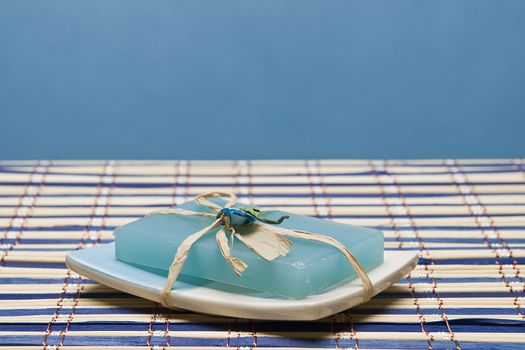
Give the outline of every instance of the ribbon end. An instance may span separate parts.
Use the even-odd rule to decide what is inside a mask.
[[[253,223],[254,224],[239,227],[236,233],[236,237],[248,247],[260,256],[269,261],[273,261],[280,256],[286,256],[289,252],[293,242],[286,237],[281,233],[285,229],[265,224]]]
[[[234,271],[237,275],[237,276],[241,276],[248,266],[247,264],[238,258],[231,258],[229,261],[230,265],[233,267]]]

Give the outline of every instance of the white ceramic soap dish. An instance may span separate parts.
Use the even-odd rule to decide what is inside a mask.
[[[241,290],[218,288],[181,281],[176,282],[170,296],[171,304],[187,310],[203,313],[244,318],[280,320],[316,320],[342,311],[362,303],[363,290],[359,278],[322,293],[299,300],[278,298]],[[66,256],[66,264],[70,269],[82,275],[113,288],[153,301],[159,302],[159,294],[165,283],[164,277],[140,269],[119,261],[115,257],[114,242],[93,248],[75,251]],[[374,287],[374,295],[379,293],[410,272],[417,264],[418,256],[416,251],[385,251],[383,264],[367,273]]]

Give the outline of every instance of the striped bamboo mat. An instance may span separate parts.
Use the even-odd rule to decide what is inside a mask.
[[[163,348],[308,349],[342,348],[378,349],[525,349],[525,161],[485,160],[354,161],[350,160],[288,161],[44,161],[0,162],[0,224],[1,228],[0,293],[0,346],[18,349],[24,346],[36,349]],[[420,251],[420,264],[414,272],[368,303],[332,317],[314,322],[265,322],[218,317],[178,310],[167,310],[151,302],[127,295],[76,275],[65,268],[64,257],[66,252],[112,241],[112,229],[154,210],[187,201],[197,194],[214,188],[236,192],[243,201],[347,223],[380,228],[385,232],[386,250],[406,249]]]

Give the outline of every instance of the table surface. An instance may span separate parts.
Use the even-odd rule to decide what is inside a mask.
[[[40,161],[0,162],[0,224],[1,228],[0,297],[0,346],[43,348],[116,349],[138,346],[145,348],[265,348],[456,349],[503,348],[525,349],[525,161],[497,159],[493,160],[469,160],[367,161],[363,160],[277,161]],[[419,250],[421,264],[408,276],[366,304],[326,319],[313,322],[256,321],[212,316],[179,310],[167,310],[154,303],[113,290],[70,272],[65,268],[64,257],[69,250],[85,248],[111,241],[114,228],[154,210],[181,203],[200,193],[213,189],[233,191],[244,201],[342,222],[383,229],[386,250]]]

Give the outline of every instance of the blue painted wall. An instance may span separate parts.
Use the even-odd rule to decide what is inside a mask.
[[[525,1],[441,0],[358,1],[342,0],[33,0],[1,0],[0,5],[0,158],[335,158],[512,157],[525,156]]]

